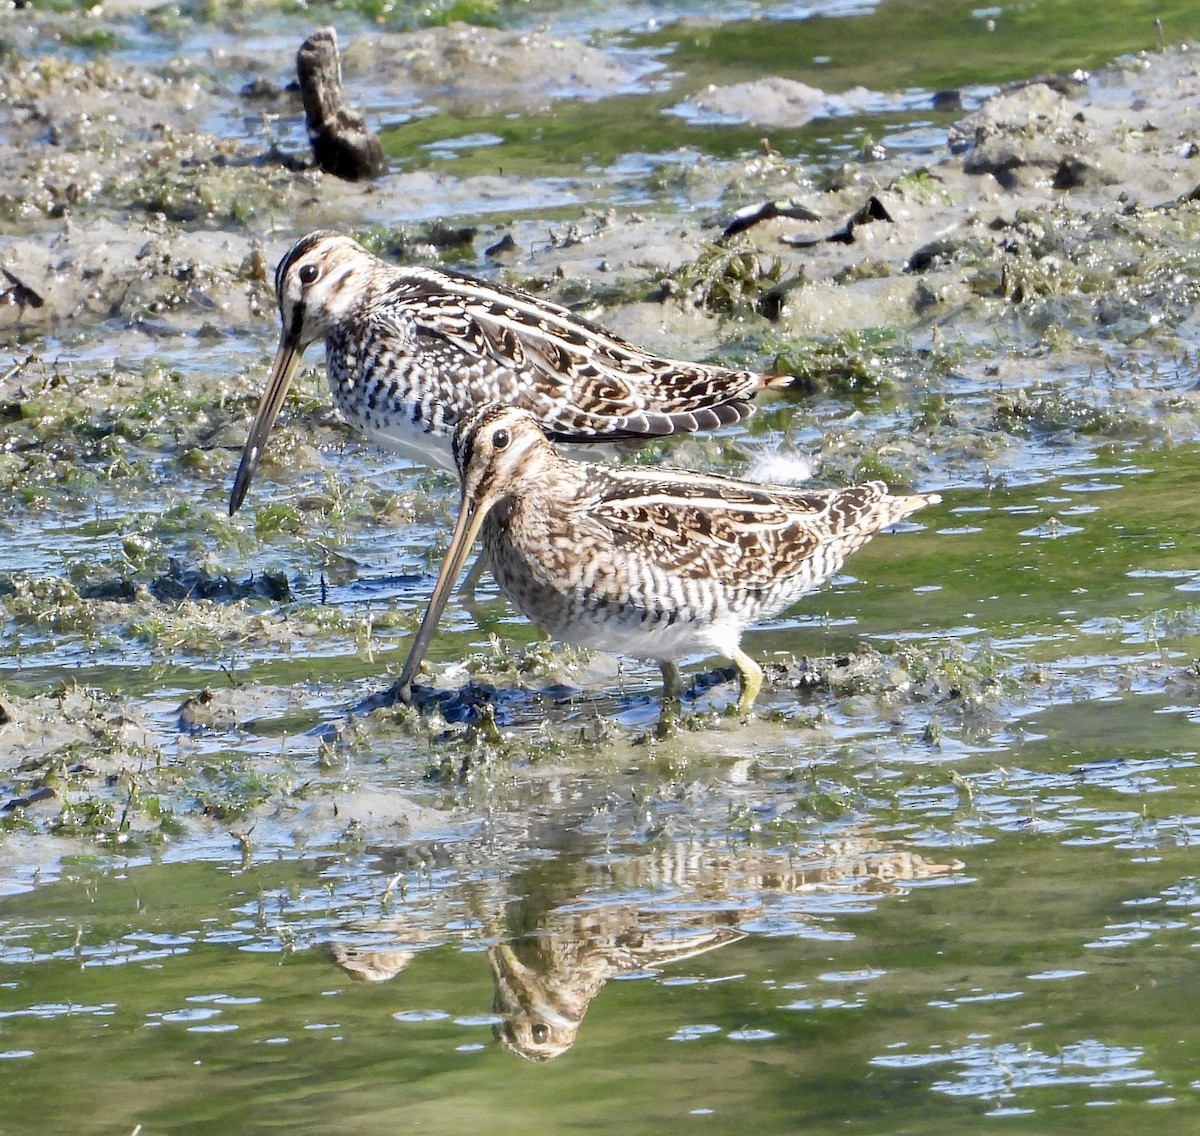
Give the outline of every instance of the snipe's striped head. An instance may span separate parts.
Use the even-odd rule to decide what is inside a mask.
[[[539,423],[529,412],[515,407],[489,404],[473,412],[457,425],[453,439],[453,454],[460,474],[461,504],[458,520],[431,598],[396,687],[407,700],[412,682],[470,550],[490,511],[531,479],[536,481],[547,466],[563,460],[559,458]]]
[[[377,267],[383,267],[374,256],[352,239],[334,231],[319,230],[302,237],[279,262],[275,276],[275,290],[281,318],[283,340],[301,352],[313,342],[322,339],[350,313],[361,306]]]
[[[280,340],[260,402],[245,445],[231,495],[229,513],[235,513],[244,500],[266,442],[306,347],[318,339],[324,339],[340,321],[362,304],[382,263],[351,239],[337,232],[321,230],[302,237],[280,261],[274,279],[282,326]]]
[[[464,504],[470,502],[484,516],[507,492],[506,487],[537,475],[540,458],[554,460],[556,455],[542,428],[529,412],[515,407],[492,404],[476,410],[458,425],[452,440],[453,455],[459,473]]]

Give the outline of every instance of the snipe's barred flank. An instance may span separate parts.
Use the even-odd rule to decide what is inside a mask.
[[[777,614],[836,574],[846,558],[880,530],[940,498],[935,493],[893,497],[881,481],[840,489],[803,491],[675,470],[621,467],[564,460],[530,414],[514,407],[489,407],[476,412],[457,427],[453,448],[463,487],[460,515],[428,608],[392,695],[408,700],[413,679],[473,541],[481,530],[494,577],[508,597],[528,618],[552,636],[580,646],[658,660],[663,670],[665,697],[677,697],[683,684],[676,660],[691,654],[720,654],[733,660],[743,680],[738,709],[748,713],[762,685],[762,670],[739,646],[746,626]]]
[[[237,471],[230,502],[231,515],[241,506],[302,353],[314,340],[324,340],[328,378],[338,407],[349,423],[373,440],[430,464],[453,469],[449,438],[457,421],[485,404],[513,405],[531,413],[555,442],[612,441],[715,428],[745,419],[756,391],[789,379],[661,358],[640,349],[558,305],[448,269],[390,266],[339,232],[316,231],[299,240],[277,265],[275,284],[282,323],[281,339]]]

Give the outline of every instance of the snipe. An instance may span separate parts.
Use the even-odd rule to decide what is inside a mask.
[[[635,468],[571,461],[560,456],[530,413],[513,407],[488,407],[474,413],[454,433],[454,453],[463,486],[460,514],[427,611],[391,695],[405,700],[451,590],[480,530],[495,579],[512,602],[534,623],[556,638],[580,646],[658,660],[663,672],[665,697],[677,697],[683,687],[677,659],[692,654],[720,654],[734,661],[742,680],[739,710],[748,713],[761,688],[764,672],[739,644],[746,626],[777,614],[833,576],[847,557],[883,528],[940,499],[936,494],[892,495],[878,480],[846,488],[806,491],[668,469]]]
[[[627,342],[565,308],[521,292],[444,268],[392,266],[337,231],[316,231],[299,240],[280,261],[274,278],[283,331],[231,491],[230,514],[241,506],[305,347],[324,340],[328,378],[337,406],[349,424],[373,440],[427,464],[453,470],[449,438],[456,424],[474,409],[492,403],[520,407],[533,415],[550,438],[563,442],[620,441],[714,428],[742,420],[751,413],[750,401],[762,387],[785,383],[790,379],[662,358]]]

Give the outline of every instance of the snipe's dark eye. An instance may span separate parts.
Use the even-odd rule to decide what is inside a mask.
[[[298,274],[301,284],[306,285],[310,285],[316,281],[319,275],[319,269],[316,265],[310,264],[306,264],[301,267]]]
[[[509,432],[505,429],[499,429],[492,435],[493,448],[496,450],[503,450],[510,444],[510,437]]]
[[[534,1042],[538,1044],[544,1044],[549,1040],[550,1034],[549,1027],[543,1023],[537,1023],[532,1028],[531,1034]]]

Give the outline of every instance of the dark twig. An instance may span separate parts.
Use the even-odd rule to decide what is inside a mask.
[[[332,26],[316,30],[302,45],[297,54],[297,70],[310,140],[317,163],[325,172],[350,180],[361,180],[382,175],[387,169],[378,137],[368,128],[364,117],[350,106],[342,82],[336,33]]]

